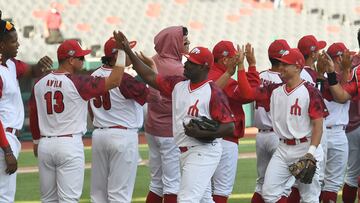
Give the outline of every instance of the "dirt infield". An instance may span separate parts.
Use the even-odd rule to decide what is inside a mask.
[[[254,138],[257,132],[258,132],[257,128],[252,127],[250,128],[246,128],[245,131],[245,137],[248,138]],[[31,150],[33,145],[31,141],[25,141],[21,143],[22,145],[22,150]],[[140,133],[139,136],[139,144],[146,144],[146,139],[144,133]],[[91,146],[91,138],[83,138],[84,146]]]

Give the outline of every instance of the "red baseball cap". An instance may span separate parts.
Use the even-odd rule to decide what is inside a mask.
[[[271,43],[268,49],[268,54],[269,58],[279,58],[286,52],[284,51],[289,51],[291,49],[286,40],[282,39],[278,39]]]
[[[106,57],[110,57],[114,55],[117,51],[118,49],[116,47],[116,42],[114,38],[115,37],[110,37],[106,42],[104,46],[104,52]],[[129,44],[131,48],[135,47],[137,43],[136,41],[130,41]]]
[[[312,35],[306,35],[299,40],[298,44],[298,48],[304,56],[308,56],[311,52],[314,52],[322,49],[326,47],[326,45],[327,45],[325,41],[319,41]]]
[[[237,51],[234,46],[232,42],[223,40],[223,41],[218,42],[214,47],[212,52],[214,59],[219,59],[225,57],[231,57],[235,55],[236,55]]]
[[[210,51],[210,50],[204,47],[195,47],[188,53],[190,54],[183,54],[188,60],[196,64],[202,65],[206,65],[210,68],[213,64],[214,63],[214,59],[213,55]]]
[[[336,42],[338,43],[333,43],[332,45],[328,47],[327,52],[327,54],[332,58],[336,58],[334,57],[340,56],[346,51],[348,51],[348,49],[345,45],[345,44],[341,42]],[[356,54],[356,52],[350,51],[351,56],[352,55]]]
[[[303,55],[300,51],[300,50],[296,48],[293,48],[289,50],[284,52],[282,56],[279,58],[275,58],[278,60],[286,64],[293,65],[295,65],[300,68],[303,68],[305,64],[305,60]]]
[[[57,54],[58,60],[67,59],[65,58],[74,57],[79,57],[84,56],[92,52],[90,51],[92,50],[83,50],[80,44],[77,40],[66,40],[58,47]]]

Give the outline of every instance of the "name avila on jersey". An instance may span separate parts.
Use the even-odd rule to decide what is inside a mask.
[[[62,86],[62,81],[54,80],[48,80],[46,84],[46,86],[51,86],[57,88],[61,88]]]

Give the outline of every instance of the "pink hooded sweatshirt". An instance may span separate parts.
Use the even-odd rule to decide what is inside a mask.
[[[158,73],[163,76],[174,75],[183,75],[184,68],[181,61],[184,50],[183,37],[183,26],[172,26],[164,29],[157,34],[154,39],[155,49],[157,53],[156,55],[152,57],[156,65]],[[155,136],[166,137],[173,137],[172,128],[172,103],[171,98],[161,96],[159,100],[153,102],[149,101],[148,105],[148,109],[146,121],[145,126],[145,132]],[[154,95],[158,94],[158,91],[150,87],[150,94]]]

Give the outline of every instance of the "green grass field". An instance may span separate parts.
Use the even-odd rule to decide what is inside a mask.
[[[249,203],[255,186],[256,174],[256,159],[252,158],[243,158],[238,160],[238,167],[235,185],[234,186],[233,193],[228,202],[231,203]],[[39,178],[38,173],[19,173],[17,180],[17,184],[16,203],[31,203],[40,202],[39,183]],[[147,166],[139,166],[138,169],[134,192],[133,193],[133,202],[145,202],[145,198],[148,191],[148,187],[150,179],[149,170]],[[19,160],[19,167],[29,167],[36,166],[37,162],[32,153],[33,152],[21,152]],[[250,153],[255,152],[255,139],[242,139],[239,146],[240,153]],[[85,178],[81,202],[90,202],[89,198],[90,190],[90,169],[86,169],[85,174]],[[143,159],[147,159],[148,155],[148,150],[147,145],[140,145],[139,150]],[[85,151],[86,163],[91,163],[91,149],[86,147]],[[339,195],[338,201],[340,202],[341,198]]]

